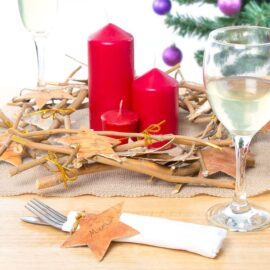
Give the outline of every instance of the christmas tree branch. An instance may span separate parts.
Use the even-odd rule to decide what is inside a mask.
[[[195,58],[197,63],[201,66],[203,65],[203,62],[204,50],[199,50],[195,52],[194,55]]]
[[[165,24],[169,27],[173,28],[175,32],[179,35],[183,37],[188,36],[196,36],[199,38],[207,38],[210,32],[218,28],[229,26],[238,25],[255,25],[259,26],[270,27],[270,5],[268,1],[262,0],[243,0],[242,3],[242,7],[241,11],[233,16],[221,16],[211,19],[204,17],[193,17],[189,15],[173,14],[168,14],[165,19]],[[217,5],[217,0],[174,0],[177,4],[182,5],[189,5],[201,3],[202,4],[210,4]],[[195,52],[195,58],[198,64],[202,66],[203,55],[203,51],[202,50]],[[226,59],[226,54],[218,56],[223,63],[223,55]],[[258,61],[259,65],[263,61]],[[252,67],[256,67],[256,62]]]
[[[244,6],[244,10],[242,13],[243,18],[243,22],[244,24],[255,25],[259,26],[270,27],[270,19],[269,21],[270,13],[270,6],[268,2],[262,1],[261,5],[254,1],[250,1]]]
[[[176,2],[181,5],[189,5],[199,3],[205,3],[212,4],[216,4],[217,1],[215,0],[174,0],[174,2]]]
[[[198,36],[199,38],[206,37],[209,33],[210,32],[215,29],[219,27],[216,24],[216,22],[217,21],[202,17],[195,18],[188,15],[181,15],[177,14],[173,16],[174,15],[168,14],[165,20],[166,25],[173,28],[176,33],[183,37],[186,36]]]

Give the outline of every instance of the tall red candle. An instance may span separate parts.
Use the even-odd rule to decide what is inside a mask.
[[[132,96],[132,107],[133,111],[137,112],[140,118],[140,131],[144,130],[148,127],[153,124],[157,124],[164,120],[165,120],[165,123],[161,125],[161,128],[158,134],[170,134],[168,133],[177,134],[178,132],[178,123],[179,119],[178,102],[178,85],[177,81],[165,73],[156,68],[149,71],[149,72],[138,78],[133,82]]]
[[[89,93],[90,103],[89,101],[90,119],[90,127],[95,130],[102,130],[101,115],[106,111],[118,108],[120,101],[123,100],[124,108],[130,108],[131,104],[131,88],[134,75],[134,51],[133,36],[120,28],[112,24],[109,24],[89,37],[88,42]]]

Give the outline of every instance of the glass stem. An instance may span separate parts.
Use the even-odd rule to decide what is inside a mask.
[[[246,187],[245,171],[246,165],[246,159],[249,148],[249,145],[251,141],[252,137],[253,136],[234,136],[233,139],[235,144],[236,162],[236,176],[235,191],[232,203],[231,202],[231,207],[232,211],[238,214],[240,214],[246,212],[250,210],[250,207],[247,200]]]
[[[42,35],[38,36],[34,36],[34,40],[35,44],[37,58],[38,72],[38,77],[37,86],[44,86],[46,85],[44,77],[45,73],[45,51],[46,35]]]

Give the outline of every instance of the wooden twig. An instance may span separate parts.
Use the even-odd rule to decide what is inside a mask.
[[[216,187],[229,188],[234,188],[234,181],[222,180],[208,179],[197,177],[192,177],[184,176],[186,177],[179,176],[175,176],[171,174],[171,169],[163,167],[152,162],[145,161],[141,160],[130,159],[126,159],[121,163],[115,161],[104,157],[96,156],[92,159],[95,161],[104,164],[142,173],[147,175],[156,177],[165,181],[173,183],[199,185]]]
[[[204,117],[196,118],[193,120],[192,121],[192,122],[197,124],[204,123],[209,123],[211,121],[212,117],[213,116],[206,116]]]
[[[71,122],[70,115],[65,115],[64,118],[64,125],[65,129],[71,129]]]
[[[141,147],[145,146],[145,141],[143,140],[139,140],[137,141],[121,145],[116,146],[114,149],[114,151],[118,152],[122,152],[132,149],[139,147]]]
[[[68,80],[71,80],[76,73],[82,68],[82,66],[78,66],[77,68],[70,73],[64,82],[64,84],[66,84],[70,81]]]
[[[179,87],[184,88],[185,88],[195,91],[202,93],[205,93],[205,89],[203,85],[197,83],[185,81],[181,81]]]
[[[176,184],[173,190],[172,189],[172,194],[176,194],[180,192],[184,185],[185,184]]]
[[[187,97],[185,98],[184,98],[183,102],[184,102],[189,111],[190,115],[193,115],[195,112],[195,110],[191,103],[189,98]]]
[[[166,73],[169,74],[179,69],[180,69],[180,64],[176,64],[176,65],[167,70]]]
[[[75,110],[80,106],[81,106],[82,103],[87,96],[88,94],[88,89],[81,89],[79,92],[79,93],[77,97],[68,107],[69,108],[75,109]]]
[[[216,118],[212,118],[212,119],[207,125],[202,133],[199,138],[204,139],[202,138],[209,137],[207,136],[208,132],[212,130],[212,126],[216,124],[217,120]]]
[[[207,177],[209,174],[208,170],[207,169],[202,155],[201,150],[198,150],[197,154],[199,158],[199,160],[201,167],[201,172],[203,177]]]
[[[24,101],[17,102],[17,101],[15,102],[8,102],[7,105],[10,106],[14,106],[21,107],[26,104]],[[28,101],[27,103],[28,107],[31,107],[37,104],[36,103],[35,101],[30,102]]]
[[[216,133],[215,133],[213,137],[212,135],[213,138],[220,139],[222,138],[222,134],[224,127],[222,123],[219,123],[217,129],[216,128]]]
[[[49,151],[56,153],[68,154],[69,155],[73,154],[73,148],[64,147],[56,145],[52,145],[41,143],[34,142],[24,138],[13,135],[12,137],[11,135],[11,140],[18,143],[23,145],[31,149],[36,149],[48,152]]]
[[[76,110],[82,103],[85,98],[86,98],[88,94],[88,90],[84,89],[85,90],[80,90],[78,95],[76,98],[67,108],[71,108]],[[61,126],[62,122],[58,119],[54,119],[53,123],[52,124],[49,128],[49,130],[56,129],[57,129]],[[40,134],[43,135],[35,139],[37,139],[40,141],[47,139],[50,134],[46,135],[44,134]],[[63,108],[65,104],[66,106],[67,100],[65,99],[56,106],[58,108],[60,108],[61,105]]]
[[[76,148],[73,149],[73,153],[70,155],[66,161],[63,166],[66,167],[71,163],[76,156],[79,150],[79,145],[77,145]]]
[[[169,135],[151,135],[151,139],[159,141],[164,140],[173,140],[174,143],[179,144],[191,145],[195,144],[197,146],[210,146],[216,148],[220,148],[220,147],[207,141],[197,138],[187,136],[177,135],[173,135],[167,134]],[[32,138],[36,137],[53,135],[60,134],[76,134],[81,132],[84,130],[70,129],[62,129],[58,128],[60,129],[55,129],[45,130],[20,134],[20,137],[27,138]],[[142,133],[128,133],[124,132],[104,131],[92,131],[96,134],[99,135],[109,136],[130,137],[134,137],[143,138],[146,136]],[[15,134],[19,135],[16,131],[12,130],[9,131]]]
[[[194,161],[196,162],[190,163],[192,164],[186,167],[182,167],[178,168],[178,167],[173,170],[173,175],[180,176],[192,176],[197,174],[200,170],[200,162],[198,161]]]
[[[58,185],[62,183],[63,181],[63,177],[61,173],[56,173],[50,176],[42,177],[36,180],[36,188],[39,189],[43,189]],[[107,165],[96,163],[93,164],[89,165],[84,167],[77,170],[76,171],[77,176],[82,175],[93,173],[116,169],[114,167]],[[68,174],[71,174],[68,170],[67,173],[71,178],[71,176],[75,176],[74,175],[70,175]]]
[[[16,130],[22,117],[27,107],[27,105],[24,105],[21,110],[16,119],[13,125],[13,129]],[[9,146],[12,140],[12,135],[9,135],[4,143],[4,144],[1,145],[0,150],[0,156],[4,153]]]
[[[7,125],[3,122],[1,120],[0,125],[0,127],[3,128],[7,128]]]
[[[28,162],[23,164],[16,167],[13,167],[9,172],[10,176],[13,176],[19,173],[34,167],[42,164],[46,162],[47,160],[47,156],[45,156],[43,157],[38,159],[34,159]]]
[[[87,67],[88,65],[81,61],[75,58],[74,57],[67,54],[64,55],[69,58],[78,63]]]
[[[3,122],[7,128],[9,128],[13,126],[13,122],[4,114],[2,110],[0,110],[0,117]]]
[[[194,115],[191,115],[187,118],[191,121],[195,121],[194,120],[202,115],[206,114],[211,112],[211,107],[209,102],[207,101],[206,101],[192,114]]]
[[[223,147],[221,146],[229,146],[233,145],[233,141],[230,139],[226,139],[222,140],[209,140],[210,143]]]

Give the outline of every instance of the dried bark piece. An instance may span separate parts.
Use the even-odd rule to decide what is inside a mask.
[[[13,101],[16,102],[17,100],[21,101],[34,99],[39,110],[40,109],[50,100],[53,99],[67,99],[72,100],[76,98],[72,96],[72,95],[62,89],[60,90],[48,90],[44,89],[39,91],[35,90],[30,91],[27,93],[19,97],[14,99]]]
[[[15,148],[16,144],[14,142],[10,144],[9,145],[0,157],[0,160],[7,162],[15,166],[18,166],[22,164],[22,154],[17,152]],[[1,134],[0,135],[0,146],[1,146],[5,145],[8,141],[10,135],[8,134],[10,133],[3,133]]]
[[[102,155],[110,157],[117,156],[113,149],[114,146],[120,144],[120,141],[116,139],[105,136],[100,136],[89,130],[82,130],[81,132],[69,136],[65,136],[58,139],[55,139],[55,141],[64,145],[66,145],[76,147],[79,145],[79,149],[77,154],[77,158],[80,160],[85,159],[89,159],[96,155]]]
[[[236,169],[235,150],[232,148],[228,147],[224,147],[220,150],[212,148],[205,148],[201,150],[201,155],[208,173],[208,176],[212,175],[218,172],[222,172],[226,174],[235,178],[236,176]],[[201,169],[199,176],[204,176],[202,171]],[[253,156],[249,152],[248,157],[249,157]]]
[[[269,132],[270,128],[270,121],[263,127],[262,128],[260,131],[264,133],[265,133]]]
[[[88,245],[98,260],[102,260],[112,241],[119,238],[131,236],[138,234],[139,232],[127,225],[123,223],[119,220],[121,214],[122,204],[119,204],[97,215],[87,215],[84,217],[82,217],[79,224],[80,228],[71,235],[62,245],[62,247],[72,247]]]

